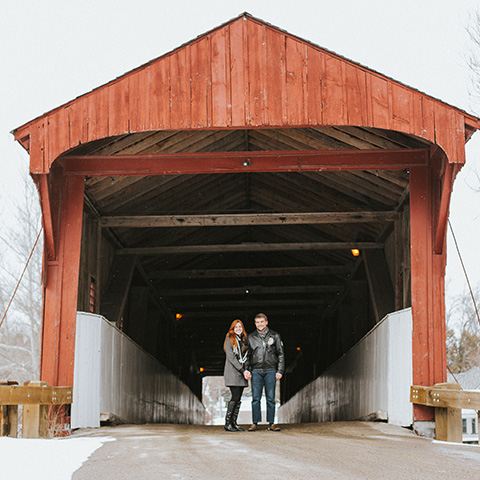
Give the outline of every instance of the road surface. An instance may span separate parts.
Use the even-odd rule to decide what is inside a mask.
[[[269,432],[262,426],[262,431],[232,433],[223,431],[223,427],[161,424],[155,425],[127,425],[94,429],[79,429],[73,436],[93,437],[110,437],[117,440],[105,443],[72,475],[72,480],[173,479],[198,480],[248,480],[253,479],[272,480],[281,479],[376,480],[383,479],[460,480],[480,478],[480,447],[476,445],[461,445],[439,442],[415,436],[412,431],[383,423],[353,422],[337,422],[318,424],[282,425],[282,432]]]

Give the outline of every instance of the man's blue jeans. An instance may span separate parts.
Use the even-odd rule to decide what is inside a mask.
[[[252,421],[254,424],[261,422],[261,400],[263,388],[265,387],[265,391],[267,407],[267,423],[274,423],[275,413],[275,396],[276,374],[276,370],[255,370],[251,372],[252,374],[251,382],[252,394]]]

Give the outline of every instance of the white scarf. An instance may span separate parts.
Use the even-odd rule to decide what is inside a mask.
[[[241,364],[244,364],[246,360],[248,352],[249,351],[245,352],[245,355],[242,355],[241,349],[240,346],[239,338],[240,337],[236,336],[235,341],[233,348],[233,351],[236,356],[237,356],[238,360]]]

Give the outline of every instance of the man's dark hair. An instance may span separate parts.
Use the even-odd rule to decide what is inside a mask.
[[[267,314],[262,313],[258,313],[255,317],[255,319],[260,318],[264,318],[267,322],[268,320],[268,319],[266,315]]]

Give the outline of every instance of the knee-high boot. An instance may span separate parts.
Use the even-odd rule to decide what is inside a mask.
[[[227,410],[225,418],[225,425],[224,427],[225,431],[229,431],[231,432],[238,431],[233,427],[232,422],[232,417],[236,402],[230,400],[227,407]]]
[[[244,431],[244,429],[238,426],[237,421],[238,416],[239,414],[241,403],[241,401],[237,401],[234,407],[234,409],[232,415],[231,424],[233,428],[238,431]]]

